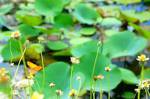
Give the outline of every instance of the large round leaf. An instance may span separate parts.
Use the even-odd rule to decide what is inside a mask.
[[[86,4],[80,3],[75,7],[74,16],[82,23],[89,24],[93,24],[99,22],[97,21],[101,21],[101,18],[97,11],[91,6]]]
[[[71,15],[66,13],[62,13],[60,14],[54,18],[54,26],[62,28],[69,27],[73,26],[73,20]]]
[[[19,27],[19,29],[22,35],[24,35],[26,37],[33,37],[38,35],[39,34],[39,30],[38,30],[31,26],[25,24],[21,24]]]
[[[88,42],[87,42],[83,44],[77,46],[73,48],[72,48],[71,52],[73,56],[80,57],[91,52],[96,52],[98,45],[97,47],[98,42],[93,40]]]
[[[109,55],[110,57],[115,58],[125,56],[132,56],[136,54],[141,51],[146,47],[147,43],[146,39],[143,38],[135,35],[134,33],[128,31],[124,31],[124,32],[117,33],[117,34],[112,36],[108,38],[107,39],[104,44],[104,48],[103,49],[105,50],[103,50],[105,54]]]
[[[20,45],[18,40],[14,39],[10,39],[8,42],[8,44],[3,48],[1,53],[3,58],[5,58],[3,59],[7,61],[16,59],[20,58],[21,54]]]
[[[68,45],[65,43],[61,41],[48,41],[47,45],[49,49],[54,50],[62,50],[68,48]]]
[[[138,79],[137,78],[133,72],[127,69],[121,68],[119,68],[121,72],[122,78],[123,81],[130,84],[137,84],[138,83]]]
[[[57,62],[52,64],[51,64],[46,67],[44,71],[45,73],[45,78],[44,89],[42,85],[44,84],[42,82],[43,78],[43,71],[39,72],[35,77],[35,81],[36,81],[33,87],[34,89],[34,90],[38,91],[42,91],[44,93],[45,97],[44,99],[55,99],[57,98],[56,94],[56,90],[60,89],[61,90],[63,91],[63,96],[61,97],[66,97],[62,99],[67,99],[68,95],[69,84],[69,80],[70,76],[69,78],[70,70],[69,65],[63,62]],[[48,85],[53,82],[53,83],[57,84],[56,85],[54,88],[52,88]]]
[[[35,7],[37,11],[41,14],[48,15],[56,15],[60,13],[62,11],[64,3],[62,2],[65,0],[57,0],[57,3],[56,0],[36,0],[35,3]]]
[[[100,54],[99,54],[96,62],[95,67],[94,75],[92,75],[93,71],[94,65],[96,54],[97,53],[91,53],[84,55],[80,60],[80,64],[76,65],[74,65],[74,75],[77,76],[81,76],[81,80],[83,81],[83,86],[88,90],[90,90],[91,86],[91,80],[93,80],[93,77],[92,76],[96,76],[100,74],[104,75],[104,79],[100,81],[97,81],[96,83],[95,90],[98,91],[100,90],[100,88],[105,91],[108,91],[114,88],[119,84],[121,80],[121,75],[120,77],[121,73],[120,70],[114,66],[111,66],[112,70],[112,71],[108,73],[108,72],[105,71],[105,67],[109,65],[110,64],[110,60],[106,57]],[[80,75],[77,75],[78,74]],[[100,86],[101,85],[103,86]]]

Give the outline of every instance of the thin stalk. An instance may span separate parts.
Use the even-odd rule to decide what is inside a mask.
[[[21,62],[23,58],[26,51],[26,47],[23,52],[19,61],[15,72],[14,79],[16,78],[20,65]]]
[[[42,52],[41,55],[41,59],[43,71],[43,75],[42,84],[44,90],[45,82],[45,70],[43,57]]]
[[[102,87],[101,81],[100,83],[100,92],[99,90],[100,94],[99,92],[100,96],[100,99],[103,99],[103,92],[101,87]]]
[[[100,94],[100,99],[103,99],[103,91],[101,89]]]
[[[108,81],[109,79],[108,84],[109,90],[108,95],[108,99],[110,99],[110,72],[108,75]]]
[[[73,72],[74,66],[71,66],[71,70],[70,81],[70,91],[72,88],[72,82]]]
[[[23,54],[22,59],[24,67],[25,78],[26,76],[27,78],[28,73],[26,63],[24,55]],[[23,53],[23,50],[21,41],[19,39],[19,42],[21,53]]]
[[[141,63],[141,68],[142,66],[140,77],[140,83],[139,87],[140,89],[140,86],[144,78],[144,63]],[[138,99],[140,99],[140,92],[142,91],[139,90],[138,95]]]
[[[94,88],[93,93],[93,99],[95,99],[95,84],[96,82],[93,83]]]
[[[79,87],[77,93],[76,99],[78,99],[77,96],[78,98],[81,88],[81,80],[79,80]]]
[[[12,47],[11,42],[10,40],[9,47],[10,45],[10,50],[11,58],[10,63],[12,63],[13,54],[12,51]]]
[[[99,44],[98,46],[95,59],[94,62],[93,69],[91,77],[91,86],[90,95],[90,99],[92,99],[93,87],[92,89],[93,85],[93,78],[96,66],[97,61],[100,48]]]

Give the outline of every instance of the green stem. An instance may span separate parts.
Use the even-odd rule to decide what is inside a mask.
[[[25,58],[23,52],[22,44],[20,40],[19,41],[20,48],[22,55],[23,53],[22,57],[24,68],[25,77],[27,77],[28,73],[26,63]]]
[[[71,70],[70,81],[70,91],[72,88],[72,82],[73,72],[74,66],[71,66]]]
[[[141,63],[141,68],[142,66],[140,77],[140,82],[138,90],[139,88],[140,89],[141,84],[144,78],[144,63]],[[140,90],[139,90],[138,95],[138,99],[140,99]]]
[[[41,55],[41,59],[43,71],[43,75],[42,84],[44,90],[45,82],[45,70],[43,57],[42,52]]]
[[[15,72],[14,79],[16,78],[20,65],[21,62],[23,58],[26,51],[26,48],[25,48],[22,54],[17,66],[17,68]]]
[[[103,99],[103,91],[101,89],[100,94],[100,99]]]
[[[10,63],[12,63],[13,56],[12,49],[11,41],[10,40],[10,44],[9,47],[10,45],[10,50],[11,58]]]
[[[95,99],[95,84],[96,82],[93,83],[94,88],[93,93],[93,99]]]
[[[108,95],[108,99],[110,99],[110,72],[107,73],[109,73],[108,76],[108,84],[109,90]]]
[[[100,89],[99,93],[100,95],[100,99],[104,98],[103,97],[102,85],[100,81]]]
[[[93,87],[92,89],[93,85],[93,80],[94,82],[93,78],[96,66],[97,61],[100,48],[99,44],[98,46],[95,59],[94,62],[93,69],[91,77],[91,86],[90,95],[90,99],[92,99]]]
[[[77,98],[79,95],[81,88],[81,80],[79,80],[79,87],[77,93],[76,99],[77,99]]]

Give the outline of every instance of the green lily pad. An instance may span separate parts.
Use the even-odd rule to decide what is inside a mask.
[[[32,37],[40,35],[39,34],[39,30],[36,29],[31,26],[30,26],[26,24],[21,24],[19,27],[19,28],[21,35],[25,36],[26,37]]]
[[[150,69],[146,69],[145,71],[144,69],[144,78],[146,79],[150,79]]]
[[[21,22],[31,26],[36,26],[42,23],[42,17],[38,15],[34,15],[25,13],[21,11],[18,11],[16,14],[16,18]]]
[[[57,2],[54,0],[43,0],[45,1],[41,0],[36,0],[35,3],[35,9],[36,9],[38,13],[45,15],[55,15],[59,14],[62,10],[64,5],[64,0],[57,0]]]
[[[128,24],[133,27],[139,34],[148,39],[150,39],[150,31],[146,29],[145,29],[142,27],[138,25],[131,23]]]
[[[12,10],[13,8],[13,4],[6,4],[0,7],[0,15],[2,15],[6,14]]]
[[[137,13],[136,11],[132,10],[128,10],[126,11],[121,11],[122,18],[123,18],[129,22],[137,22],[138,21],[142,23],[142,22],[150,20],[150,19],[149,15],[150,17],[150,12],[148,11],[139,12]]]
[[[143,38],[139,36],[137,36],[133,33],[128,31],[124,31],[124,32],[117,33],[117,34],[110,37],[105,41],[103,50],[105,54],[110,56],[111,58],[115,58],[125,56],[133,56],[137,54],[137,53],[141,51],[146,47],[147,43],[146,39]]]
[[[140,3],[142,1],[140,0],[112,0],[118,3],[125,4],[127,5],[128,4]]]
[[[123,68],[118,68],[120,69],[123,81],[130,84],[138,84],[138,80],[134,73],[131,71],[127,69]]]
[[[27,47],[25,55],[30,58],[33,59],[40,59],[40,55],[44,50],[44,46],[41,44],[37,44],[39,43],[35,44],[32,44]]]
[[[98,22],[101,21],[101,18],[98,12],[91,6],[83,3],[79,3],[78,6],[77,4],[74,10],[75,10],[73,13],[74,15],[77,19],[79,21],[82,23],[89,24],[93,24]]]
[[[78,57],[80,57],[91,52],[96,52],[97,48],[97,46],[98,42],[94,40],[90,41],[89,41],[83,44],[81,44],[77,46],[72,48],[71,52],[73,56]]]
[[[96,33],[96,29],[91,27],[84,27],[86,28],[81,28],[79,31],[80,34],[85,35],[87,36],[92,35]]]
[[[68,48],[68,45],[65,43],[61,41],[48,41],[47,45],[49,49],[54,50],[62,50]]]
[[[3,48],[1,53],[4,60],[6,60],[6,61],[19,59],[21,57],[21,53],[19,41],[14,39],[10,39],[8,42],[8,44],[3,47],[5,48]]]
[[[79,45],[89,41],[91,41],[91,39],[86,37],[77,37],[79,38],[74,38],[70,40],[70,44],[73,45]]]
[[[66,13],[62,13],[60,14],[54,18],[54,26],[57,27],[64,28],[67,27],[65,28],[73,26],[73,20],[71,15]]]
[[[56,94],[56,90],[60,89],[61,90],[63,91],[63,96],[61,97],[65,97],[62,99],[67,99],[68,95],[68,90],[69,80],[70,76],[69,78],[70,70],[69,65],[63,62],[57,62],[52,64],[51,64],[46,67],[44,71],[46,75],[45,74],[45,79],[44,88],[43,85],[43,81],[42,83],[43,77],[43,71],[39,72],[35,77],[35,79],[37,82],[36,84],[36,81],[34,85],[33,86],[34,90],[44,93],[45,97],[44,99],[53,99],[57,98]],[[52,88],[48,85],[51,83],[55,83],[57,85],[53,88]]]
[[[81,81],[82,79],[83,85],[81,86],[85,86],[82,88],[87,88],[85,89],[90,90],[91,86],[91,81],[93,78],[92,76],[96,76],[100,74],[104,75],[104,79],[99,81],[99,80],[94,83],[96,83],[95,85],[95,89],[96,91],[100,91],[100,89],[106,91],[108,91],[114,89],[121,81],[121,75],[120,77],[121,73],[120,70],[114,66],[111,66],[112,70],[113,71],[107,72],[105,71],[105,67],[109,65],[110,63],[110,59],[109,59],[101,54],[98,55],[95,67],[95,70],[94,75],[92,75],[93,70],[94,66],[95,59],[96,55],[96,53],[89,53],[85,55],[80,58],[80,63],[76,65],[72,65],[74,66],[74,75],[77,76],[81,76]],[[76,74],[80,74],[81,75],[76,75]],[[73,80],[74,82],[74,79]]]
[[[111,17],[107,17],[109,18],[104,18],[101,23],[101,26],[108,28],[114,27],[118,27],[122,25],[122,22],[118,19]]]

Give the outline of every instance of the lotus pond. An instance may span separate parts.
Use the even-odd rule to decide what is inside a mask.
[[[150,38],[150,0],[0,0],[0,99],[150,99],[150,59],[149,61],[150,53],[150,46],[149,42]]]

